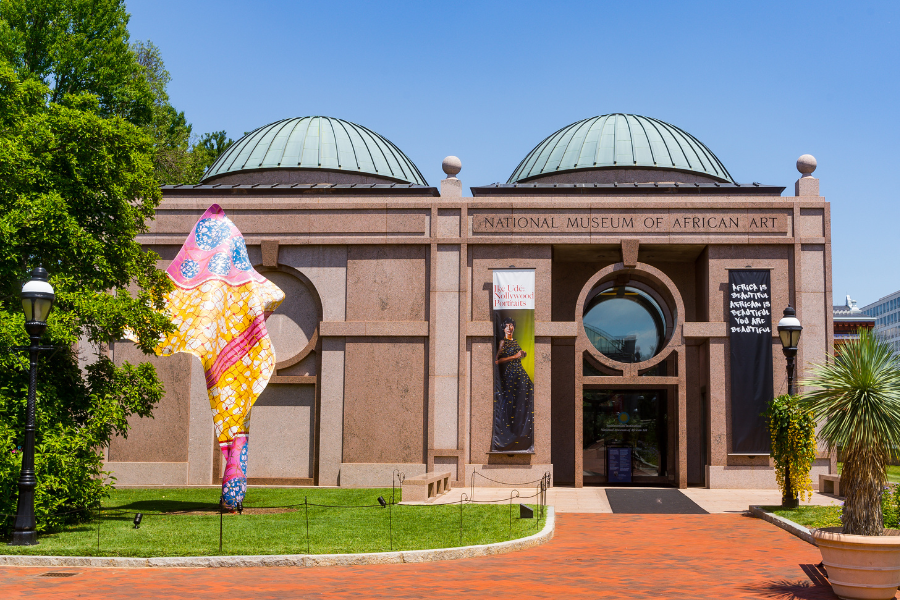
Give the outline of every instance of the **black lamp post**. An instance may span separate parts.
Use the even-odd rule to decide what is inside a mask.
[[[783,352],[787,360],[788,394],[793,395],[794,393],[793,383],[794,379],[794,365],[802,329],[800,322],[796,317],[796,313],[794,308],[789,305],[784,311],[782,319],[779,322],[777,327],[783,348]]]
[[[797,319],[795,309],[789,304],[777,326],[780,339],[787,362],[788,394],[793,396],[794,392],[793,382],[794,378],[795,360],[802,329],[801,322]],[[790,476],[789,470],[785,470],[784,492],[782,502],[784,508],[795,508],[800,505],[797,493],[793,488]]]
[[[35,425],[35,394],[38,356],[40,351],[50,349],[40,345],[41,337],[47,326],[46,320],[52,308],[55,297],[54,291],[48,280],[48,272],[42,267],[37,267],[32,273],[31,279],[23,285],[21,296],[25,318],[25,328],[29,335],[31,343],[27,348],[30,355],[30,376],[27,402],[25,435],[21,473],[19,479],[17,513],[10,545],[37,545],[36,522],[34,511],[34,495],[36,484],[34,467]]]

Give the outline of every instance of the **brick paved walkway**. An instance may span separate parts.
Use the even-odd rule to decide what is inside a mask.
[[[4,600],[23,598],[61,599],[82,598],[226,599],[337,598],[566,598],[659,598],[684,599],[793,598],[807,600],[837,598],[813,566],[821,560],[818,549],[761,520],[734,514],[672,515],[559,514],[556,538],[545,546],[502,556],[420,564],[322,568],[164,569],[55,569],[79,573],[71,578],[36,578],[51,568],[0,568],[0,588]]]

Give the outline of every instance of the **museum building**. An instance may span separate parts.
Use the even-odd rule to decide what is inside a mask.
[[[252,410],[248,479],[250,484],[390,487],[396,469],[408,476],[448,470],[455,485],[469,484],[473,471],[483,475],[478,484],[531,482],[550,471],[554,486],[624,482],[718,488],[776,488],[760,403],[787,390],[784,358],[775,325],[790,304],[803,325],[797,368],[823,360],[833,345],[829,204],[820,196],[813,157],[801,157],[793,196],[780,186],[736,182],[711,150],[684,130],[656,119],[630,114],[610,114],[581,120],[551,134],[526,154],[505,183],[474,187],[464,198],[458,158],[445,158],[440,188],[430,186],[410,159],[383,136],[346,120],[319,116],[287,119],[251,131],[222,154],[198,185],[165,186],[155,220],[138,241],[161,256],[160,269],[173,260],[201,214],[216,203],[243,233],[253,267],[285,292],[286,300],[266,322],[277,356],[276,372]],[[167,390],[152,419],[133,419],[129,436],[112,441],[105,462],[121,485],[218,485],[223,467],[213,428],[203,368],[195,356],[147,357],[126,341],[112,347],[115,361],[152,361]],[[510,452],[497,445],[498,370],[505,324],[493,321],[497,274],[510,270],[533,273],[533,322],[529,350],[510,356],[529,386],[530,447]],[[833,458],[822,451],[811,474],[837,472]]]

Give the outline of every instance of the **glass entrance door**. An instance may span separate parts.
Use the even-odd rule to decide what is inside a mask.
[[[583,389],[583,469],[584,483],[611,483],[615,482],[656,483],[667,481],[667,435],[668,431],[666,394],[661,390],[607,390]]]

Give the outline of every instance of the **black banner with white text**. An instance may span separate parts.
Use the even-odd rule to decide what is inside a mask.
[[[773,397],[773,374],[771,296],[770,272],[766,270],[730,270],[728,295],[731,378],[731,399],[732,453],[758,454],[770,452],[771,445],[766,421],[762,414]]]

